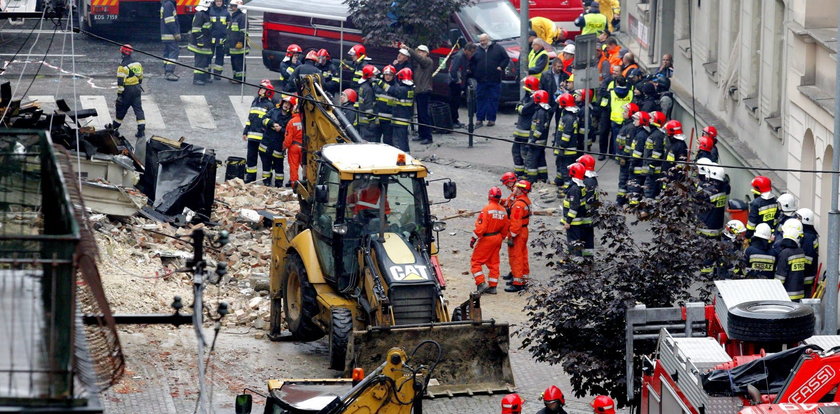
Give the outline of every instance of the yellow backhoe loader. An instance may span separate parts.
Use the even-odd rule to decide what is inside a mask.
[[[445,349],[429,392],[434,395],[511,390],[514,384],[508,353],[509,329],[507,324],[481,320],[479,298],[475,295],[454,311],[462,321],[452,321],[444,294],[445,280],[437,259],[436,236],[445,226],[432,217],[427,192],[427,168],[412,156],[391,146],[363,141],[341,112],[333,109],[321,87],[318,75],[307,75],[300,83],[299,100],[304,126],[303,153],[304,173],[295,186],[301,209],[293,221],[280,218],[274,220],[270,279],[271,307],[270,338],[277,340],[284,336],[284,323],[294,340],[312,341],[328,336],[330,368],[350,372],[354,368],[375,369],[392,348],[434,339]],[[444,178],[443,195],[447,200],[456,196],[456,184]]]

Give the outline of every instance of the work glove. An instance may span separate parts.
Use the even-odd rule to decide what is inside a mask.
[[[470,248],[474,248],[475,245],[477,241],[477,238],[472,236],[469,244]]]
[[[237,42],[235,45],[235,49],[242,49],[244,46],[243,42]]]

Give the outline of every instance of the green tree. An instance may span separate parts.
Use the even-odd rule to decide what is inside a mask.
[[[531,322],[518,333],[524,337],[522,347],[528,350],[536,360],[561,365],[570,376],[574,394],[579,397],[598,394],[609,394],[623,405],[634,397],[626,395],[624,364],[625,348],[625,310],[637,303],[643,303],[650,307],[666,307],[692,300],[705,300],[708,296],[711,277],[700,276],[700,268],[712,257],[718,257],[721,263],[731,263],[735,256],[731,243],[714,241],[698,236],[696,213],[704,204],[693,196],[696,182],[689,179],[668,186],[656,202],[641,205],[628,217],[620,207],[608,202],[600,205],[594,215],[596,226],[601,232],[600,247],[593,258],[589,259],[568,255],[564,234],[553,230],[543,230],[535,245],[549,260],[555,274],[551,283],[536,286],[526,307]],[[653,239],[649,242],[636,242],[629,226],[641,223],[647,228]],[[636,346],[637,356],[654,351],[654,340]]]
[[[361,30],[366,44],[382,46],[400,42],[413,46],[425,44],[433,48],[446,40],[448,35],[446,30],[442,29],[448,27],[451,14],[458,11],[463,7],[474,4],[476,0],[344,0],[350,10],[351,18],[354,25]]]

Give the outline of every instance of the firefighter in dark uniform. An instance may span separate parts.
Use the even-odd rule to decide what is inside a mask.
[[[525,164],[528,154],[528,145],[522,145],[527,142],[529,137],[532,118],[537,106],[534,102],[531,95],[539,88],[539,79],[532,76],[528,76],[523,81],[523,89],[526,91],[516,108],[518,115],[514,132],[514,142],[511,149],[514,167],[514,171],[518,178],[527,178]]]
[[[763,176],[757,176],[751,181],[752,191],[756,197],[750,203],[747,226],[747,239],[751,238],[757,224],[762,223],[767,223],[771,228],[775,228],[778,218],[779,209],[776,197],[772,193],[772,184],[770,178]]]
[[[557,109],[561,114],[553,142],[555,159],[556,175],[554,182],[560,192],[563,192],[569,185],[569,166],[574,163],[577,157],[576,145],[579,132],[579,118],[577,114],[579,110],[572,95],[568,93],[564,93],[557,98]]]
[[[630,205],[638,205],[643,197],[643,187],[648,170],[648,164],[643,158],[647,139],[651,132],[650,122],[651,118],[650,113],[643,111],[639,111],[633,115],[633,122],[636,127],[631,142],[629,139],[625,146],[629,146],[631,158],[628,162],[630,163],[628,170],[630,174],[627,184],[627,198]]]
[[[532,184],[538,182],[547,182],[547,166],[545,158],[545,149],[552,119],[554,115],[548,92],[541,90],[537,90],[532,96],[537,108],[532,118],[528,143],[533,145],[528,145],[526,164],[526,168],[527,178]]]
[[[178,43],[181,39],[181,31],[177,15],[176,2],[173,0],[161,0],[160,21],[161,38],[164,48],[163,52],[164,64],[165,79],[171,81],[176,81],[180,78],[174,72],[179,52]]]
[[[364,45],[360,44],[355,44],[347,53],[351,60],[350,64],[341,61],[342,66],[352,71],[353,75],[351,86],[352,88],[357,89],[360,84],[359,82],[362,78],[363,67],[367,65],[370,59],[366,55],[366,49]]]
[[[224,68],[224,59],[227,47],[226,40],[228,25],[230,18],[230,14],[224,4],[224,0],[214,0],[213,4],[209,9],[208,13],[211,25],[210,31],[211,41],[211,48],[212,54],[210,58],[214,60],[210,66],[214,75],[215,80],[221,80],[221,75]]]
[[[299,93],[299,87],[302,81],[303,76],[313,74],[320,74],[321,70],[316,67],[318,59],[316,51],[310,50],[306,55],[302,64],[295,68],[295,69],[292,73],[291,78],[287,80],[287,87],[291,88],[289,91],[294,94]]]
[[[378,136],[377,119],[375,111],[376,101],[376,94],[374,86],[376,82],[376,68],[372,65],[366,65],[363,69],[362,79],[358,83],[357,89],[358,95],[357,109],[359,110],[359,117],[360,131],[364,139],[369,142],[378,142]]]
[[[585,173],[586,169],[584,165],[579,163],[574,163],[568,168],[571,179],[566,191],[566,195],[563,201],[563,217],[562,222],[566,230],[568,245],[569,243],[569,253],[581,256],[585,255],[588,256],[593,252],[585,252],[584,244],[585,232],[583,226],[592,226],[592,219],[586,203],[588,199],[587,189],[583,181],[585,177]]]
[[[258,147],[259,155],[262,165],[262,174],[263,184],[267,186],[272,186],[272,175],[273,175],[275,187],[283,187],[284,183],[284,158],[283,145],[285,137],[286,127],[293,114],[292,110],[297,102],[295,97],[288,96],[283,98],[282,102],[269,110],[263,119],[264,135]]]
[[[122,59],[117,71],[117,95],[115,113],[116,111],[116,121],[111,125],[115,130],[119,128],[129,108],[133,109],[136,118],[137,128],[136,137],[141,138],[145,137],[145,117],[141,101],[142,90],[141,86],[143,78],[143,69],[141,64],[132,58],[133,49],[131,45],[125,44],[120,49]]]
[[[630,176],[630,170],[632,154],[632,139],[635,134],[636,127],[634,123],[633,117],[639,110],[638,106],[631,102],[624,105],[622,117],[623,115],[624,120],[615,137],[616,149],[616,154],[619,155],[618,160],[619,164],[618,187],[616,198],[616,202],[622,206],[627,203],[627,187]]]
[[[391,89],[393,92],[389,94],[392,98],[389,103],[391,105],[392,121],[392,132],[393,146],[405,152],[409,152],[408,133],[409,123],[413,116],[414,94],[413,71],[409,68],[405,68],[397,72],[397,83]]]
[[[807,261],[804,251],[799,245],[802,234],[802,223],[797,219],[790,219],[784,223],[783,233],[782,250],[777,256],[776,265],[775,278],[781,281],[791,301],[798,301],[806,297],[805,284],[805,269],[807,265]]]
[[[244,81],[245,74],[244,63],[245,55],[249,53],[248,43],[246,30],[247,18],[244,11],[239,9],[243,5],[243,0],[231,0],[229,7],[230,17],[227,29],[226,40],[230,57],[233,74],[233,78],[230,82],[235,83]]]
[[[264,119],[270,109],[275,108],[275,103],[273,99],[275,90],[272,84],[267,80],[263,80],[257,95],[252,102],[249,113],[243,133],[242,140],[247,141],[246,164],[246,170],[245,183],[255,182],[256,178],[259,147],[264,135]]]
[[[806,297],[810,297],[815,279],[819,266],[819,235],[815,227],[814,213],[811,209],[805,208],[801,208],[795,212],[797,217],[803,224],[803,235],[801,245],[805,254],[807,261],[805,272],[805,290]]]
[[[381,135],[381,141],[386,144],[393,145],[392,137],[391,110],[390,100],[391,102],[391,89],[395,83],[396,69],[393,65],[387,65],[382,70],[382,78],[373,84],[376,98],[375,110],[379,125],[379,132]],[[377,142],[379,141],[379,137],[377,137]]]
[[[321,49],[317,51],[317,56],[318,60],[315,66],[321,71],[322,83],[325,91],[331,94],[336,94],[339,90],[340,84],[339,80],[340,72],[337,66],[332,61],[329,52],[325,49]]]
[[[651,123],[653,130],[645,142],[644,158],[647,159],[648,169],[644,184],[644,196],[651,199],[656,198],[659,194],[661,189],[661,185],[658,181],[662,175],[662,169],[663,159],[665,155],[665,143],[666,137],[664,127],[666,117],[664,113],[659,111],[655,111],[651,113]]]
[[[745,252],[742,261],[746,276],[750,278],[765,279],[773,279],[775,275],[776,254],[772,245],[772,231],[767,223],[760,223],[757,227],[749,246]]]
[[[291,79],[294,71],[300,64],[300,56],[302,53],[302,48],[296,44],[290,44],[286,50],[286,55],[280,64],[279,77],[280,82],[278,86],[280,91],[292,91]]]
[[[194,64],[197,69],[194,69],[193,85],[203,85],[212,81],[209,74],[210,64],[213,54],[211,32],[212,23],[211,23],[208,11],[212,0],[201,0],[197,7],[196,6],[192,24],[190,42],[187,49],[194,53]]]
[[[685,136],[680,121],[675,120],[667,121],[664,127],[666,136],[668,137],[669,143],[662,169],[670,181],[681,181],[683,177],[684,164],[677,163],[688,159],[688,148],[685,142]],[[663,187],[668,183],[663,183]]]
[[[586,189],[586,195],[584,198],[590,218],[599,205],[598,184],[597,173],[595,169],[596,162],[595,158],[588,154],[584,154],[577,159],[577,162],[583,164],[586,169],[585,176],[583,181]],[[594,240],[594,222],[587,225],[582,226],[584,247],[583,254],[586,256],[593,256],[595,251]]]

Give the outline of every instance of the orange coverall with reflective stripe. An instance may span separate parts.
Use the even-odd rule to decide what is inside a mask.
[[[476,220],[474,233],[477,240],[471,259],[471,270],[477,286],[485,281],[482,265],[486,265],[489,271],[487,282],[490,287],[497,286],[500,272],[499,268],[500,262],[499,255],[503,240],[508,235],[509,223],[506,211],[498,201],[491,200],[480,212]]]
[[[283,147],[287,152],[287,157],[289,165],[290,182],[295,184],[299,179],[299,170],[301,162],[302,152],[302,136],[303,134],[301,117],[299,113],[295,113],[286,125]]]
[[[510,246],[508,250],[511,270],[513,277],[513,285],[521,286],[526,284],[528,280],[530,271],[527,246],[528,238],[528,227],[531,202],[525,193],[515,198],[511,208],[509,234],[513,241],[513,246]]]

